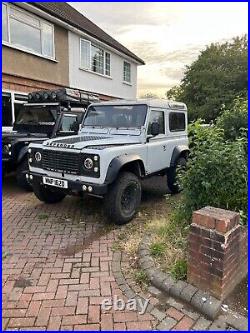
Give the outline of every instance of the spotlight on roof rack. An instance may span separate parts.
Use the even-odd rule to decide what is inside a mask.
[[[38,101],[40,98],[40,94],[38,93],[39,92],[35,93],[35,97],[34,95],[35,99],[36,100]]]
[[[51,94],[51,96],[52,100],[56,100],[57,96],[56,92],[54,90]]]
[[[48,100],[49,98],[49,93],[48,92],[44,92],[43,95],[43,100]]]

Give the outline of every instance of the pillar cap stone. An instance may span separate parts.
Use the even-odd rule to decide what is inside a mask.
[[[215,229],[216,231],[224,234],[234,228],[239,222],[240,218],[240,214],[236,212],[213,207],[209,206],[207,206],[203,208],[193,212],[192,221],[192,223],[199,225],[208,229]]]

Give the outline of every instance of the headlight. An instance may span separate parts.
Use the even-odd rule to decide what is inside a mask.
[[[36,152],[35,155],[35,160],[38,162],[40,162],[42,158],[42,156],[40,152]]]
[[[82,175],[96,178],[100,177],[100,156],[99,156],[96,154],[88,154],[84,153],[82,157],[82,166],[81,171]]]
[[[94,164],[93,160],[90,158],[86,158],[84,161],[84,167],[88,170],[92,169]]]

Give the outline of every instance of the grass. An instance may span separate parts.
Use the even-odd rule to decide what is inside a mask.
[[[144,286],[149,284],[149,282],[148,278],[146,274],[143,270],[135,270],[134,275],[135,280],[139,285],[143,287]]]
[[[189,226],[185,221],[178,208],[180,201],[180,195],[178,196],[166,196],[166,199],[161,198],[156,204],[154,202],[154,209],[153,211],[152,206],[144,208],[135,220],[124,227],[118,236],[118,240],[115,246],[119,246],[119,250],[121,250],[128,254],[131,259],[131,263],[136,262],[139,244],[143,236],[147,233],[151,236],[150,252],[155,261],[156,265],[163,271],[171,274],[176,279],[186,280],[187,265],[186,262],[186,242]],[[145,278],[140,270],[138,271],[138,267],[135,267],[134,278],[140,284]]]
[[[171,267],[170,272],[173,278],[175,278],[177,280],[186,280],[187,276],[187,261],[184,259],[178,259]]]
[[[186,264],[186,254],[187,236],[189,227],[186,223],[179,221],[174,211],[171,215],[165,218],[155,220],[148,224],[148,230],[152,240],[151,244],[150,249],[152,255],[155,259],[156,264],[164,271],[169,273],[176,279],[186,280],[187,265]]]
[[[165,248],[165,244],[160,242],[154,242],[156,243],[152,243],[150,247],[150,252],[152,256],[156,257],[160,257],[164,254]]]

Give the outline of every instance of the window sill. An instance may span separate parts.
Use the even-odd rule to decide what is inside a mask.
[[[80,70],[87,72],[91,74],[92,74],[105,78],[112,80],[113,78],[110,76],[98,73],[84,68],[79,67]]]
[[[132,83],[130,82],[123,81],[123,84],[130,86],[132,86]]]
[[[15,49],[23,52],[26,53],[39,57],[43,59],[45,59],[53,62],[58,63],[58,61],[56,59],[42,55],[38,53],[26,49],[15,45],[11,45],[10,43],[3,41],[2,40],[2,45],[3,45],[7,47]]]

